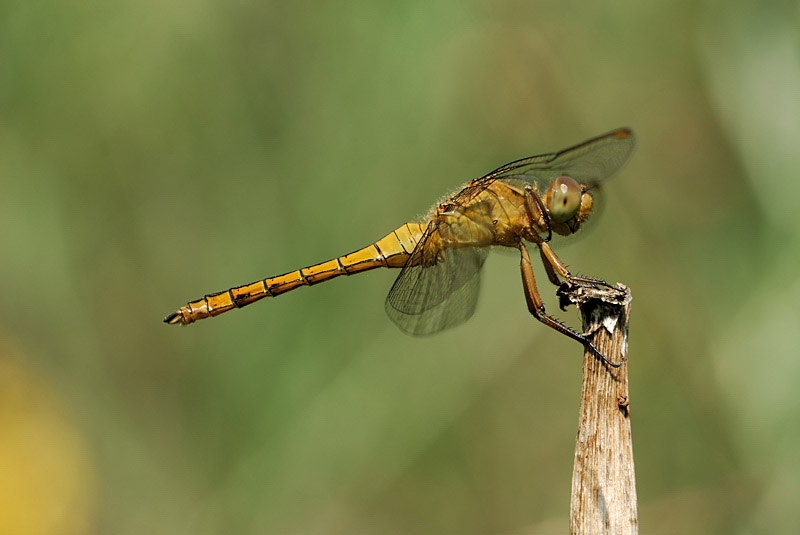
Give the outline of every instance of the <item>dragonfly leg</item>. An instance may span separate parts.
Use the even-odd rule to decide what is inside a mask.
[[[549,216],[547,210],[545,210],[543,202],[540,196],[530,185],[526,185],[524,189],[525,194],[524,195],[528,214],[534,221],[538,212],[547,227],[548,235],[544,241],[549,242],[552,238],[552,228],[550,224]]]
[[[586,336],[572,329],[546,313],[543,303],[537,289],[533,270],[529,254],[524,244],[520,242],[519,247],[521,254],[521,272],[524,292],[529,311],[540,322],[563,334],[581,343],[610,366],[618,367],[622,364],[615,364],[610,361],[596,348]]]
[[[558,286],[562,283],[558,278],[553,267],[548,260],[543,251],[541,247],[539,247],[540,256],[548,278],[552,284]]]
[[[545,242],[538,243],[545,268],[548,272],[548,276],[553,283],[557,285],[560,284],[551,277],[551,270],[555,270],[562,278],[568,279],[574,282],[603,286],[614,289],[615,287],[602,280],[586,277],[572,275],[560,259],[556,255],[550,246]]]

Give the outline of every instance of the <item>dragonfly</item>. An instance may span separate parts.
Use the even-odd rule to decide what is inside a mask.
[[[548,314],[538,291],[526,243],[534,244],[539,252],[548,280],[558,287],[562,280],[578,284],[611,286],[601,280],[573,275],[549,245],[554,236],[573,236],[583,227],[595,207],[597,192],[601,183],[621,168],[631,155],[635,137],[629,128],[620,128],[560,151],[529,157],[512,162],[470,182],[433,208],[422,222],[404,224],[377,241],[357,251],[320,263],[202,297],[183,306],[163,320],[168,324],[188,324],[251,304],[266,297],[274,297],[303,286],[310,286],[344,275],[351,275],[378,268],[399,268],[400,272],[386,298],[385,309],[390,319],[405,333],[416,336],[429,335],[465,322],[476,308],[481,269],[491,247],[513,248],[519,250],[523,290],[529,312],[541,323],[585,345],[614,367],[592,344],[587,337]]]

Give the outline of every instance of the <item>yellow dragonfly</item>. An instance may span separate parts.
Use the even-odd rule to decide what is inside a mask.
[[[571,275],[549,244],[553,235],[569,236],[576,233],[587,220],[595,204],[594,194],[601,182],[613,174],[627,161],[634,147],[634,137],[631,129],[621,128],[560,151],[514,161],[468,183],[442,203],[434,207],[423,223],[406,223],[374,243],[349,254],[284,274],[205,296],[182,307],[164,319],[167,324],[187,324],[245,306],[266,297],[274,297],[302,286],[309,286],[343,275],[350,275],[381,267],[402,268],[386,299],[385,308],[391,320],[403,331],[412,335],[428,335],[464,322],[471,316],[476,306],[480,271],[491,245],[515,248],[520,252],[523,289],[529,311],[540,322],[590,347],[608,363],[614,365],[598,352],[585,336],[547,314],[537,289],[526,241],[537,245],[548,279],[559,286],[559,277],[581,284],[609,286],[601,280]]]

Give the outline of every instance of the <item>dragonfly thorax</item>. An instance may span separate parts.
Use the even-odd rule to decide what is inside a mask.
[[[495,234],[491,217],[491,211],[482,203],[473,202],[466,206],[455,207],[451,205],[449,210],[438,210],[436,215],[438,226],[438,235],[443,247],[478,247],[491,245],[495,239]],[[448,208],[444,203],[440,208]]]

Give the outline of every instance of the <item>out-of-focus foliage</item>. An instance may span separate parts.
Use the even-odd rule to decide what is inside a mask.
[[[786,533],[800,524],[800,365],[795,344],[800,296],[800,56],[798,5],[785,2],[325,2],[91,2],[6,2],[0,6],[0,417],[0,533],[260,533],[305,534],[565,533],[580,381],[581,346],[539,325],[526,312],[516,259],[493,254],[486,266],[479,310],[467,325],[425,340],[405,337],[382,315],[383,299],[396,273],[379,271],[319,286],[185,328],[166,327],[159,320],[189,299],[346,253],[379,238],[466,181],[512,159],[561,148],[619,126],[633,126],[640,142],[630,164],[606,187],[604,211],[579,242],[558,251],[574,271],[628,284],[634,296],[630,344],[631,400],[642,533]],[[557,309],[551,286],[542,289],[550,309]]]

